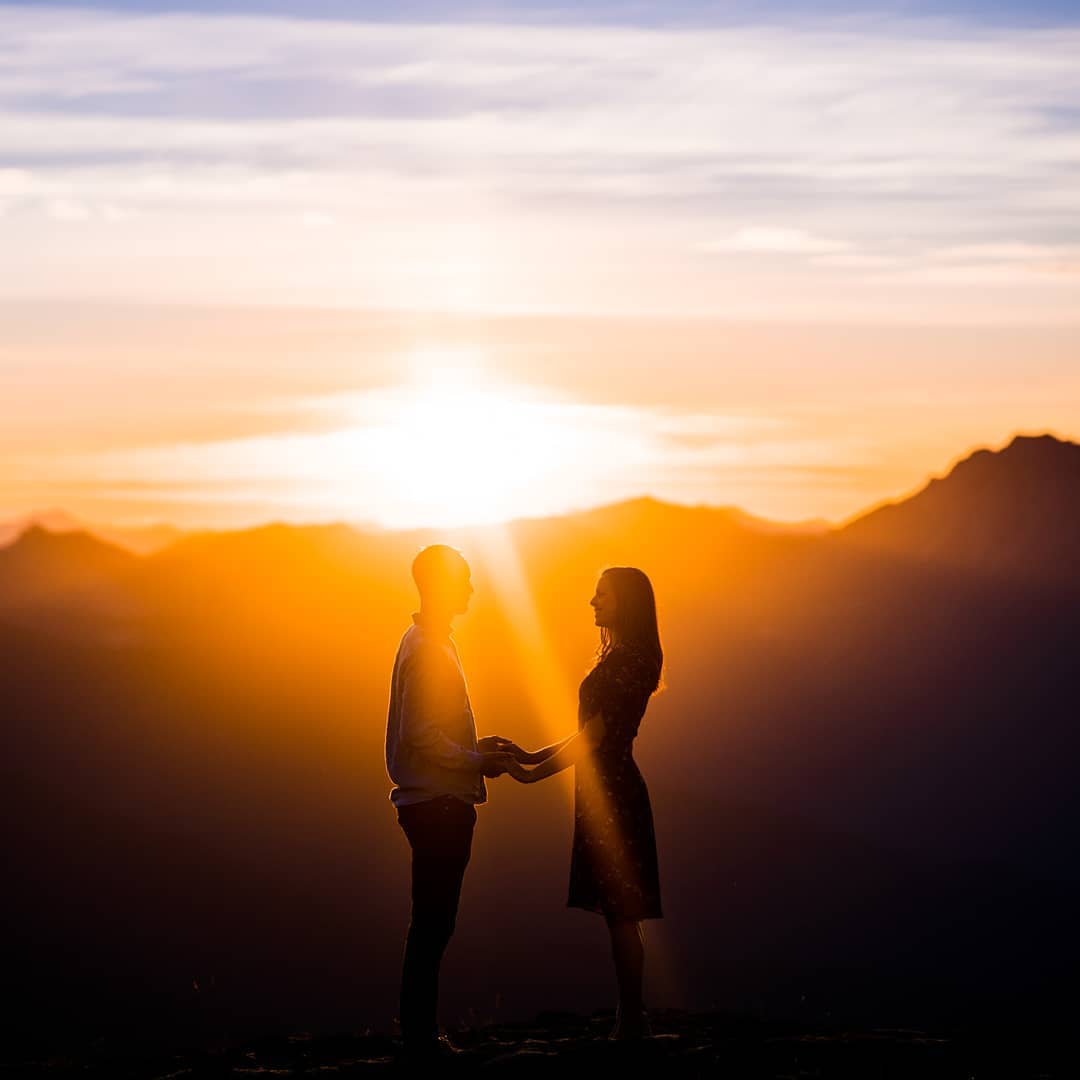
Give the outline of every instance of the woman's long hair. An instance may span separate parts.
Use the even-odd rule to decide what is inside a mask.
[[[601,644],[598,653],[598,661],[604,659],[617,644],[625,644],[637,648],[653,661],[656,676],[654,690],[659,687],[663,663],[663,652],[660,641],[654,592],[650,580],[644,572],[634,567],[609,567],[601,574],[612,586],[615,596],[615,628],[600,627]]]

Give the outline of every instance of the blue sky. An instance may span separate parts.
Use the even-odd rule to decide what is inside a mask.
[[[615,3],[604,0],[582,0],[576,3],[542,2],[535,0],[480,0],[468,3],[449,3],[438,0],[397,0],[393,3],[365,0],[127,0],[96,3],[88,0],[50,5],[133,12],[276,13],[308,18],[373,19],[382,21],[482,19],[576,22],[596,22],[644,25],[710,24],[757,19],[798,19],[828,15],[863,18],[886,15],[961,17],[1005,25],[1075,25],[1080,18],[1080,4],[1075,0],[896,0],[890,3],[862,4],[846,0],[819,0],[811,5],[802,0],[773,0],[763,3],[728,0],[661,0],[657,2]]]

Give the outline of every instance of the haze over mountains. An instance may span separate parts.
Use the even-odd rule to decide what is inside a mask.
[[[587,603],[599,568],[612,563],[645,567],[658,591],[668,687],[651,702],[636,750],[655,802],[667,920],[652,929],[651,998],[657,1004],[868,1015],[885,1023],[997,1010],[1075,1008],[1076,994],[1080,748],[1075,652],[1080,620],[1080,446],[1044,435],[972,455],[918,493],[826,534],[772,528],[736,512],[672,506],[644,499],[560,518],[450,534],[473,562],[477,594],[457,633],[480,726],[532,745],[572,730],[572,700],[596,643]],[[407,908],[407,856],[388,803],[382,749],[388,667],[415,603],[407,563],[429,534],[275,525],[245,531],[186,535],[141,556],[93,536],[29,528],[0,552],[0,687],[4,809],[15,866],[6,915],[22,932],[6,960],[26,991],[27,1014],[89,1015],[100,1025],[122,1007],[163,1023],[339,1022],[362,1015],[389,1020]],[[569,851],[569,779],[525,789],[500,779],[483,811],[447,977],[449,1011],[522,1015],[539,1008],[594,1008],[610,1000],[601,927],[563,907]]]
[[[54,509],[35,513],[0,523],[0,548],[11,544],[30,528],[37,527],[53,533],[85,532],[137,554],[145,554],[167,546],[183,535],[182,530],[167,524],[122,527],[88,524],[61,510]]]

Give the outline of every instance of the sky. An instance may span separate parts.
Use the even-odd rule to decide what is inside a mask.
[[[912,489],[975,445],[1001,446],[1017,430],[1080,435],[1080,4],[1057,3],[727,4],[340,3],[129,3],[0,7],[0,518],[56,504],[94,519],[233,525],[266,520],[355,520],[402,527],[553,513],[640,494],[743,508],[778,520],[839,519]]]

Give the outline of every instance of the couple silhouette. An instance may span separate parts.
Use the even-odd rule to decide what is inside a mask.
[[[601,914],[609,929],[620,1003],[612,1038],[633,1039],[649,1034],[642,996],[644,939],[640,921],[662,916],[654,826],[647,787],[632,755],[632,745],[649,699],[659,686],[663,661],[652,586],[644,572],[630,567],[609,568],[601,574],[590,602],[601,638],[595,664],[580,686],[577,730],[559,742],[530,753],[503,736],[478,738],[463,669],[451,635],[453,618],[466,612],[473,590],[469,565],[458,549],[434,544],[417,554],[411,569],[420,597],[420,608],[400,642],[393,669],[386,736],[386,765],[394,786],[390,797],[412,852],[411,914],[401,976],[400,1019],[404,1056],[423,1061],[459,1053],[437,1029],[439,969],[454,929],[462,883],[470,855],[477,806],[487,801],[485,779],[508,774],[521,784],[535,783],[575,766],[575,804],[568,905]]]

